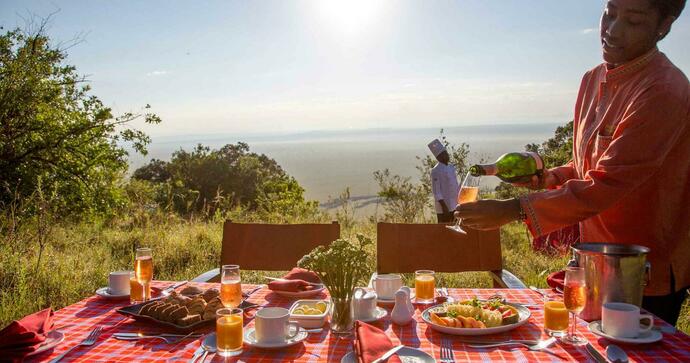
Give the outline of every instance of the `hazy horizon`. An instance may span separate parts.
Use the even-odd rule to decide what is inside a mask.
[[[431,140],[439,136],[440,129],[433,127],[416,128],[379,128],[283,134],[265,134],[249,137],[236,134],[194,135],[167,137],[154,137],[147,156],[133,155],[130,159],[131,171],[153,158],[169,161],[172,152],[181,149],[189,151],[199,143],[214,149],[241,141],[249,144],[250,151],[265,155],[276,160],[287,173],[295,178],[305,190],[305,198],[312,200],[318,200],[324,208],[330,208],[329,200],[335,199],[348,187],[361,215],[372,214],[374,210],[378,188],[373,177],[373,171],[389,168],[391,173],[411,178],[415,183],[421,178],[416,168],[419,163],[416,157],[430,155],[427,145]],[[527,143],[541,143],[553,136],[556,128],[564,123],[535,123],[487,124],[444,128],[444,135],[451,144],[467,143],[470,148],[470,162],[489,161],[508,151],[522,151]],[[482,186],[489,189],[499,182],[496,178],[483,178]]]

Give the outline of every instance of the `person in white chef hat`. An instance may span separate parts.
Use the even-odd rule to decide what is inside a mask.
[[[434,197],[438,223],[449,223],[453,221],[453,212],[457,205],[456,199],[459,190],[459,186],[455,167],[449,164],[450,157],[443,143],[440,140],[436,139],[427,145],[438,162],[431,170],[432,193]]]

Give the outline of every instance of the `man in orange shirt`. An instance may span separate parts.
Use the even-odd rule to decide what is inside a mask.
[[[690,84],[684,74],[657,49],[657,43],[669,33],[672,25],[684,8],[685,0],[608,0],[601,19],[600,35],[605,62],[584,74],[575,108],[572,160],[566,165],[545,171],[541,178],[534,178],[532,187],[549,189],[512,200],[489,200],[465,204],[455,212],[469,228],[493,229],[515,220],[524,220],[533,236],[540,236],[578,222],[582,242],[597,242],[639,244],[650,248],[648,259],[652,265],[651,282],[646,286],[643,307],[670,323],[675,324],[690,281]]]

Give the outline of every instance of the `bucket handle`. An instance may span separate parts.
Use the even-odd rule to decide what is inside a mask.
[[[644,286],[650,285],[649,284],[651,280],[651,264],[650,262],[646,262],[645,265],[645,273],[643,285]]]

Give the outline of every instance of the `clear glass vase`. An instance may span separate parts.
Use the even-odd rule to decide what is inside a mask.
[[[352,298],[339,298],[333,297],[331,298],[333,306],[330,319],[330,325],[331,331],[335,334],[351,334],[354,326],[354,317],[352,309]]]

